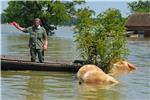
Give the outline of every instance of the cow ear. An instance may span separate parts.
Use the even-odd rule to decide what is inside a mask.
[[[128,67],[129,67],[131,71],[134,70],[138,69],[133,65],[134,64],[128,63]]]

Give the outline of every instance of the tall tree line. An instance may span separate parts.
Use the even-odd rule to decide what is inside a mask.
[[[41,19],[43,23],[43,25],[46,29],[48,31],[50,30],[50,26],[48,26],[52,24],[55,25],[61,25],[65,23],[70,21],[72,17],[76,14],[76,11],[75,6],[86,2],[82,1],[71,1],[73,2],[65,1],[54,0],[46,1],[41,1],[37,0],[35,1],[9,1],[8,3],[8,7],[4,12],[2,15],[2,23],[15,21],[19,23],[20,25],[24,27],[31,26],[33,23],[34,18],[38,18],[37,17]]]

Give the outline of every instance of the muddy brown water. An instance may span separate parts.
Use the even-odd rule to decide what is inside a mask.
[[[2,100],[150,100],[150,38],[144,38],[142,39],[128,39],[128,47],[130,51],[130,55],[128,56],[128,60],[136,65],[138,69],[135,71],[117,78],[120,82],[120,84],[116,86],[110,88],[104,89],[98,89],[85,86],[79,86],[76,77],[76,73],[62,72],[46,72],[40,71],[42,72],[30,71],[1,71],[1,90]],[[79,56],[72,38],[73,34],[69,27],[59,27],[55,35],[49,38],[49,48],[45,55],[47,59],[48,58],[56,60],[74,60],[79,58]],[[27,45],[28,43],[28,35],[20,33],[9,33],[5,34],[2,30],[1,38],[2,42],[1,49],[1,54],[6,55],[18,55],[23,57],[25,56],[29,56],[29,49]]]

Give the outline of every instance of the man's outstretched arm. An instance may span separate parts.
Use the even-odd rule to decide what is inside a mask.
[[[21,27],[18,23],[14,22],[10,23],[10,25],[14,25],[15,27],[21,31],[25,32],[26,30],[26,28]]]

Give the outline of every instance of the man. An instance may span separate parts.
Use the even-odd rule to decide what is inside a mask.
[[[43,63],[44,61],[44,50],[47,50],[48,44],[47,34],[45,30],[41,25],[41,20],[38,18],[37,17],[34,21],[34,25],[30,27],[26,28],[20,27],[17,23],[13,23],[16,28],[24,32],[30,33],[29,45],[31,58],[31,61],[34,62],[36,61],[36,56],[38,53],[38,58],[40,63]]]

